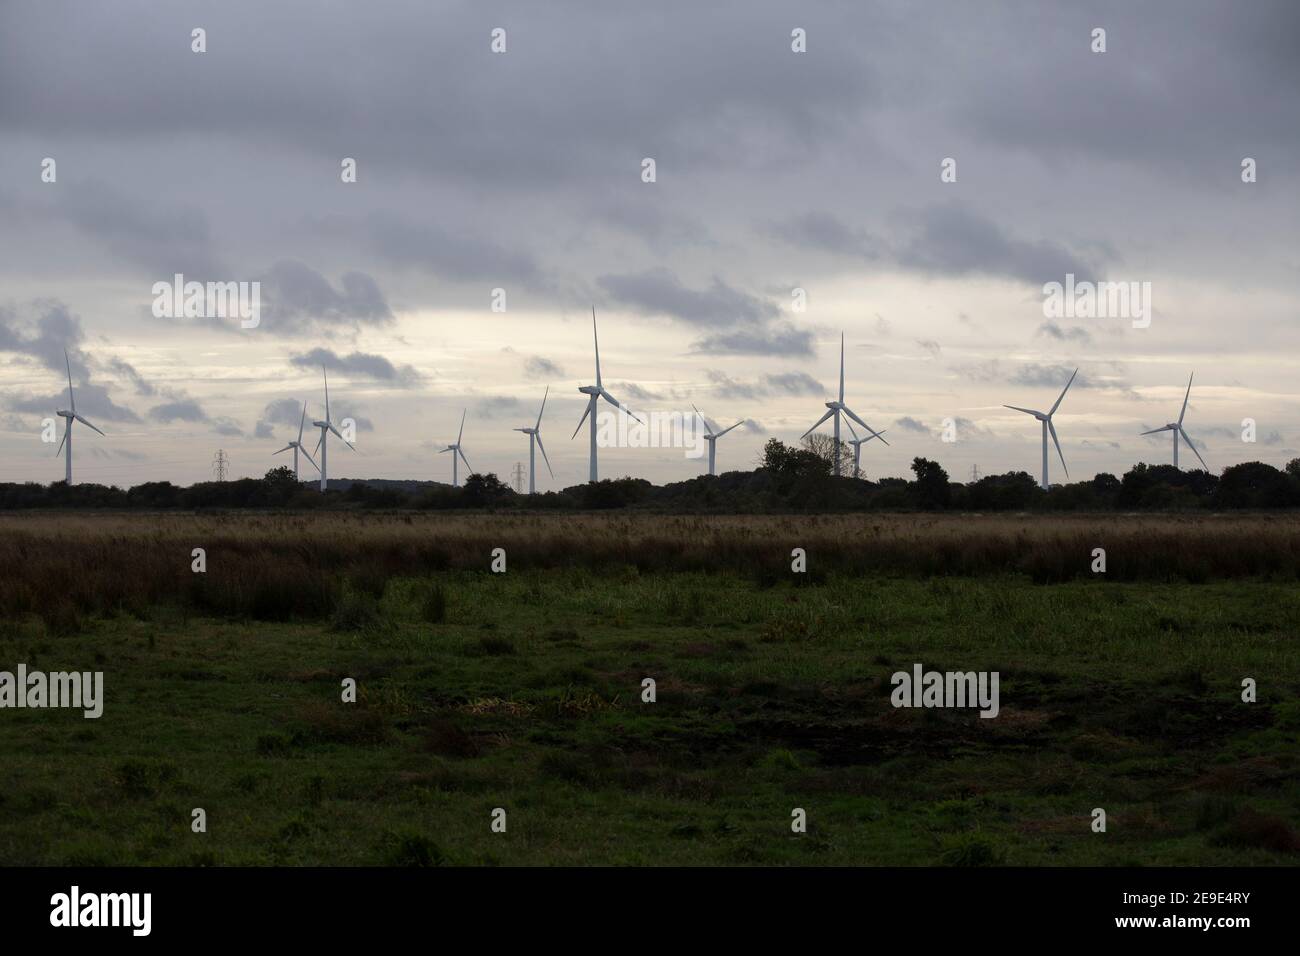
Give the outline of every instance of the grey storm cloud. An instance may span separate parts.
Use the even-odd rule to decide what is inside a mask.
[[[811,331],[798,329],[789,324],[783,323],[769,327],[756,329],[743,329],[730,332],[708,335],[694,342],[692,348],[697,353],[709,355],[736,355],[808,357],[814,354],[813,337]]]
[[[12,352],[33,359],[46,368],[66,375],[69,365],[75,381],[84,381],[89,373],[86,359],[79,347],[84,335],[80,319],[69,311],[65,304],[52,300],[40,300],[29,304],[22,315],[17,309],[0,306],[0,351]],[[64,353],[66,348],[68,357],[66,367]]]
[[[731,399],[758,399],[774,395],[820,395],[825,393],[821,383],[806,373],[799,372],[787,373],[773,373],[762,376],[759,380],[750,382],[738,381],[718,370],[707,370],[706,375],[710,382],[714,393],[720,397]]]
[[[389,359],[377,354],[357,352],[341,355],[327,348],[319,347],[304,353],[291,356],[289,361],[292,365],[303,368],[336,371],[402,386],[412,386],[420,382],[421,376],[411,365],[395,366]]]
[[[918,433],[928,433],[929,429],[924,423],[917,419],[909,416],[904,416],[894,421],[894,427],[906,431]]]
[[[1079,281],[1098,279],[1099,267],[1082,254],[1050,239],[1026,239],[1013,236],[991,219],[969,208],[953,203],[929,207],[896,217],[900,222],[905,221],[915,229],[914,234],[892,252],[900,266],[929,274],[952,277],[972,274],[1005,277],[1037,285],[1074,273]]]
[[[352,271],[342,274],[338,290],[320,273],[298,261],[287,260],[276,263],[256,280],[261,282],[261,323],[258,328],[277,335],[295,335],[320,329],[356,329],[368,325],[384,325],[393,322],[393,314],[375,280],[364,272]]]
[[[220,262],[207,216],[202,209],[187,204],[159,202],[142,203],[118,187],[99,180],[72,180],[59,187],[56,213],[116,256],[147,271],[151,278],[158,280],[169,279],[177,272],[199,281],[225,275],[229,269]]]
[[[179,395],[150,409],[147,416],[150,420],[164,425],[177,423],[206,425],[219,435],[235,437],[244,436],[243,428],[233,419],[223,416],[213,417],[206,412],[199,401],[190,397]]]
[[[76,388],[76,403],[78,412],[97,424],[101,422],[139,423],[143,420],[132,409],[115,403],[104,386],[90,383],[77,383]],[[66,408],[68,404],[67,390],[65,389],[51,395],[22,397],[11,399],[8,406],[12,411],[34,413],[47,415],[56,410]]]
[[[633,274],[605,275],[597,280],[600,287],[619,304],[645,315],[669,317],[693,326],[708,328],[724,328],[736,325],[759,325],[778,317],[781,310],[771,302],[733,288],[715,276],[706,288],[697,290],[686,287],[673,272],[663,267]]]
[[[1070,248],[1053,239],[1028,239],[1015,236],[988,216],[966,205],[953,202],[895,211],[890,215],[891,239],[873,236],[860,226],[852,226],[827,211],[802,213],[790,226],[772,225],[765,232],[780,237],[783,241],[819,252],[859,258],[931,276],[956,277],[978,275],[1009,278],[1037,286],[1073,272],[1080,281],[1097,279],[1100,266],[1093,260],[1098,251],[1096,243],[1087,253]]]
[[[286,398],[273,401],[266,405],[255,426],[254,438],[269,438],[273,436],[276,425],[289,426],[295,430],[303,420],[304,406],[298,399]]]
[[[1077,342],[1085,344],[1091,342],[1091,335],[1085,328],[1078,326],[1064,327],[1053,321],[1048,320],[1039,325],[1037,335],[1048,337],[1058,341],[1066,341]]]
[[[541,356],[534,355],[528,357],[524,363],[524,372],[527,377],[536,379],[549,378],[566,378],[564,369],[554,362]]]

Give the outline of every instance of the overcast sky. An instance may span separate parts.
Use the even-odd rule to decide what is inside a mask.
[[[1300,453],[1300,242],[1300,5],[1293,2],[938,3],[608,2],[435,3],[428,0],[213,0],[209,2],[6,0],[0,3],[0,480],[61,480],[64,465],[41,439],[42,421],[68,405],[62,349],[70,353],[78,410],[108,434],[77,428],[76,480],[120,484],[205,480],[220,447],[237,475],[261,475],[296,431],[303,400],[310,418],[322,415],[321,364],[329,366],[333,417],[358,421],[358,454],[332,449],[332,476],[450,479],[450,456],[439,454],[468,408],[463,448],[474,468],[506,476],[527,454],[526,426],[551,386],[542,432],[556,474],[538,487],[559,488],[586,479],[585,436],[572,439],[594,371],[589,308],[599,311],[605,387],[639,411],[701,410],[723,424],[748,420],[719,443],[719,468],[752,467],[768,436],[794,442],[835,395],[840,331],[847,337],[847,404],[893,442],[863,447],[867,475],[905,475],[914,456],[938,459],[953,476],[1039,468],[1039,425],[1002,403],[1048,409],[1076,365],[1081,372],[1055,419],[1072,479],[1170,459],[1169,439],[1138,434],[1176,418],[1190,372],[1197,373],[1185,425],[1213,470],[1254,458],[1279,465]],[[152,285],[178,273],[189,279],[262,282],[263,321],[154,318]],[[1085,279],[1151,283],[1153,319],[1045,317],[1043,284]],[[604,449],[602,478],[631,474],[661,483],[700,474],[706,463],[667,449]],[[1257,421],[1257,444],[1241,441],[1243,418]],[[343,158],[357,160],[357,183],[341,181]],[[206,29],[207,52],[191,51],[193,28]],[[491,311],[493,288],[506,289],[507,312]],[[956,182],[940,181],[943,159],[956,159]],[[793,29],[806,30],[806,53],[791,51]],[[1091,52],[1096,27],[1106,29],[1106,53]],[[506,53],[490,50],[496,27],[506,30]],[[1256,161],[1257,182],[1242,183],[1245,157]],[[42,182],[43,159],[56,160],[56,182]],[[642,182],[644,158],[655,159],[657,181]],[[944,418],[955,422],[957,442],[941,441]]]

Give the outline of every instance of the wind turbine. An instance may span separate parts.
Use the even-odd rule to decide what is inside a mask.
[[[293,468],[295,479],[299,480],[299,452],[306,456],[313,466],[320,472],[320,466],[316,465],[315,461],[301,444],[305,423],[306,406],[304,402],[300,424],[300,428],[297,440],[291,441],[283,448],[274,453],[276,455],[292,449],[294,454],[294,464]]]
[[[459,487],[458,476],[458,465],[457,456],[464,461],[468,469],[472,469],[468,461],[463,454],[460,443],[463,433],[466,411],[468,410],[463,410],[461,426],[456,443],[449,444],[446,448],[442,449],[440,453],[453,452],[453,487]]]
[[[1182,424],[1187,408],[1192,382],[1192,375],[1189,375],[1189,381],[1183,405],[1177,422],[1167,424],[1158,428],[1142,433],[1142,435],[1150,435],[1165,431],[1171,431],[1173,440],[1173,464],[1175,468],[1179,468],[1179,437],[1180,433],[1194,453],[1208,472],[1208,467],[1183,428]]]
[[[1050,431],[1052,440],[1055,445],[1067,478],[1068,471],[1052,421],[1052,417],[1060,405],[1065,395],[1077,374],[1077,367],[1051,409],[1045,413],[1030,409],[1007,405],[1002,406],[1032,415],[1042,423],[1042,472],[1041,487],[1045,490],[1049,490],[1048,451],[1048,435]]]
[[[332,432],[355,451],[355,447],[343,437],[332,422],[330,415],[327,370],[323,367],[325,394],[325,408],[326,414],[324,420],[313,421],[314,426],[319,428],[321,433],[317,448],[321,455],[321,461],[319,466],[320,476],[320,489],[323,494],[327,489],[327,433]]]
[[[708,474],[712,476],[716,475],[716,443],[718,439],[744,422],[744,419],[721,431],[717,431],[717,426],[705,417],[696,406],[692,405],[697,417],[704,422],[706,429],[704,437],[708,444],[709,456],[709,466]]]
[[[856,479],[860,477],[860,462],[861,446],[866,443],[878,437],[885,446],[889,444],[882,436],[888,430],[886,429],[865,438],[859,438],[850,421],[849,426],[850,431],[855,437],[847,443],[854,448],[854,473],[853,477]]]
[[[800,437],[804,439],[828,419],[834,419],[834,476],[840,476],[840,417],[842,413],[858,423],[872,435],[878,437],[878,433],[844,404],[845,383],[844,362],[844,336],[842,332],[841,341],[841,355],[838,400],[824,403],[829,411]]]
[[[67,486],[72,486],[72,427],[74,420],[79,421],[100,434],[105,435],[102,431],[76,412],[74,394],[70,370],[70,362],[65,348],[65,366],[68,376],[71,410],[59,410],[55,413],[66,420],[64,435],[56,452],[56,457],[66,447],[65,470],[65,481]]]
[[[590,439],[589,482],[598,482],[596,406],[601,397],[617,408],[626,411],[629,416],[639,423],[644,424],[632,413],[626,409],[603,387],[600,368],[598,340],[594,305],[592,309],[593,321],[593,338],[595,349],[596,384],[588,386],[580,386],[578,390],[582,393],[588,395],[587,407],[571,439],[581,430],[583,422],[590,418]]]
[[[547,387],[537,420],[536,425],[531,428],[526,427],[513,429],[529,436],[530,455],[529,494],[535,494],[535,446],[540,447],[549,472],[553,478],[553,473],[540,436],[540,425],[547,397],[549,393],[549,385]]]

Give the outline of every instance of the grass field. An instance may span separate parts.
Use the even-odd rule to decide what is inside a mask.
[[[346,517],[34,517],[0,518],[0,669],[103,670],[107,702],[98,721],[74,711],[0,710],[0,864],[700,864],[1111,865],[1300,863],[1300,591],[1286,562],[1251,576],[1249,551],[1296,540],[1295,520],[1091,519],[823,519],[510,518]],[[998,555],[1017,542],[1043,559],[1104,537],[1112,564],[1130,541],[1157,548],[1181,528],[1183,556],[1216,540],[1241,563],[1231,581],[1150,571],[1143,581],[968,564],[964,575],[931,576],[921,554],[893,569],[862,570],[899,540],[943,556],[951,540]],[[973,711],[894,709],[889,675],[919,662],[928,669],[1001,672],[1001,713],[985,721]],[[283,614],[268,606],[282,584],[267,555],[288,556],[319,593]],[[45,605],[60,567],[95,577],[52,612]],[[160,592],[152,568],[177,560],[185,583]],[[807,540],[811,574],[789,574],[789,547]],[[508,572],[488,573],[488,544],[507,548]],[[190,572],[190,546],[207,548],[207,575]],[[1258,680],[1259,702],[1241,702],[1242,678]],[[358,681],[358,702],[340,701],[343,678]],[[207,833],[190,832],[194,807],[207,811]],[[791,832],[793,808],[807,811],[807,833]],[[1107,810],[1107,832],[1091,832],[1094,807]],[[249,596],[260,574],[274,583],[269,596]],[[491,832],[491,812],[506,810],[506,833]],[[642,702],[643,678],[657,681],[657,701]],[[622,555],[600,570],[589,551]]]

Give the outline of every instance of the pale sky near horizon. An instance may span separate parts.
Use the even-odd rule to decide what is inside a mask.
[[[723,425],[749,421],[719,442],[719,469],[752,467],[767,437],[794,442],[835,396],[841,330],[847,339],[847,404],[892,441],[863,448],[867,476],[905,475],[914,456],[938,459],[954,477],[1039,468],[1039,425],[1002,403],[1048,409],[1076,365],[1081,372],[1055,419],[1072,480],[1170,460],[1169,438],[1138,435],[1176,418],[1190,372],[1197,374],[1185,426],[1213,470],[1245,460],[1282,464],[1300,454],[1300,188],[1300,5],[1283,2],[914,2],[526,3],[334,2],[10,0],[0,6],[0,481],[61,481],[64,464],[41,439],[42,421],[67,404],[62,348],[71,354],[78,410],[108,434],[76,430],[77,482],[205,481],[220,447],[238,476],[263,474],[296,430],[301,400],[321,415],[321,361],[329,364],[332,411],[360,422],[356,455],[331,445],[331,476],[451,480],[450,456],[439,454],[468,408],[463,448],[474,468],[509,478],[546,387],[551,389],[542,431],[556,476],[539,475],[543,491],[586,480],[586,432],[571,440],[594,375],[589,308],[598,308],[604,384],[637,411],[702,411]],[[262,282],[262,325],[153,318],[151,286],[179,272],[189,279]],[[1122,318],[1045,318],[1042,287],[1069,274],[1083,278],[1151,283],[1154,312],[1149,329]],[[602,449],[601,476],[683,480],[706,468],[675,449]],[[358,182],[340,181],[343,158],[356,158]],[[207,53],[191,52],[192,28],[206,29]],[[792,29],[807,30],[807,53],[791,51]],[[506,29],[507,52],[490,51],[493,28]],[[642,183],[642,158],[655,158],[657,182]],[[1258,182],[1242,183],[1244,157],[1257,161]],[[1106,29],[1106,53],[1091,52],[1093,28]],[[1257,443],[1240,440],[1244,418],[1257,421]],[[940,181],[944,158],[956,159],[957,182]],[[507,312],[489,309],[495,287],[506,289]],[[944,418],[957,422],[957,442],[940,441]],[[807,290],[807,311],[792,309],[792,288]],[[42,182],[44,158],[57,161],[57,181]]]

